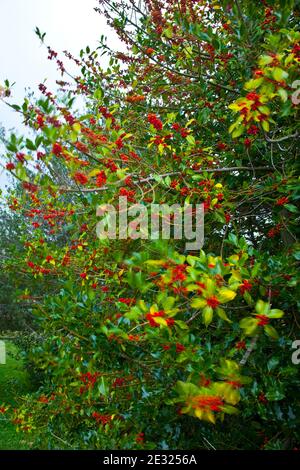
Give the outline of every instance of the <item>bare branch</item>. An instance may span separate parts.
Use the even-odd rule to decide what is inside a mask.
[[[290,135],[286,136],[276,139],[270,139],[265,133],[265,139],[268,141],[266,142],[274,143],[281,142],[285,140],[287,140],[293,138],[297,138],[299,136],[299,132],[297,130],[295,133]]]

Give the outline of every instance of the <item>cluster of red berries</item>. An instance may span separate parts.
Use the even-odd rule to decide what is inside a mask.
[[[153,127],[157,130],[162,130],[163,126],[163,125],[162,121],[154,114],[150,113],[148,115],[148,122],[153,125]]]

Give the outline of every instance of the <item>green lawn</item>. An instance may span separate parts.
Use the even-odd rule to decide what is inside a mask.
[[[16,405],[16,397],[26,393],[30,388],[30,384],[28,376],[23,367],[22,360],[17,357],[18,350],[14,344],[10,342],[6,342],[6,346],[7,356],[5,365],[0,364],[0,405],[3,403],[8,404],[13,406]],[[5,420],[5,415],[0,415],[0,450],[28,449],[28,443],[24,441],[25,435],[22,433],[17,433],[14,426],[6,421]]]

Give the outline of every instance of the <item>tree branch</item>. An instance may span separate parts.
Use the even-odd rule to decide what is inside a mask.
[[[275,143],[282,142],[282,141],[293,138],[297,138],[299,136],[299,132],[297,130],[295,133],[290,135],[286,136],[276,139],[270,139],[265,133],[265,139],[268,141],[266,142]]]

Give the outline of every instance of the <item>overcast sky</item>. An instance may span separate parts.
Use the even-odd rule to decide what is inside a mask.
[[[6,79],[17,84],[12,89],[11,103],[22,103],[25,93],[25,88],[30,88],[36,92],[39,83],[46,78],[49,88],[55,89],[55,80],[60,79],[60,74],[57,70],[55,62],[47,60],[47,50],[40,42],[34,32],[36,25],[43,32],[47,32],[45,42],[58,52],[66,49],[77,57],[80,50],[88,45],[93,49],[97,46],[97,42],[102,34],[108,37],[108,44],[115,49],[121,48],[113,32],[106,25],[106,19],[92,9],[99,4],[96,0],[0,0],[0,86]],[[0,124],[7,129],[15,127],[18,131],[22,130],[20,117],[0,101]],[[5,184],[6,180],[0,168],[0,188]]]

